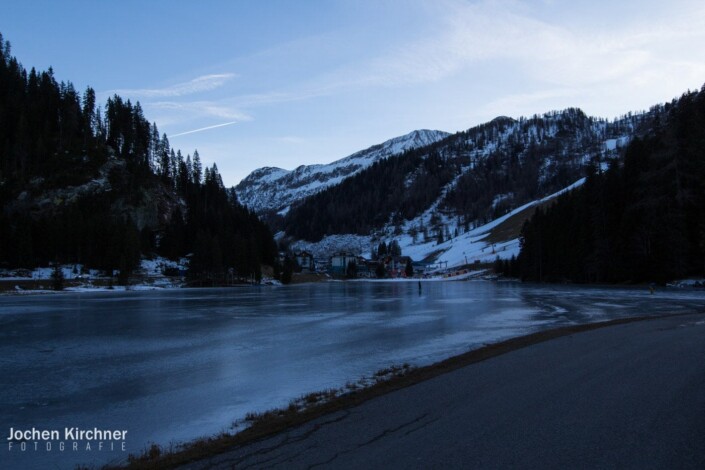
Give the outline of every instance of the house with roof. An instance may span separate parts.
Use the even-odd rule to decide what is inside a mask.
[[[330,259],[330,265],[329,272],[334,276],[345,277],[349,263],[355,263],[357,266],[358,260],[358,256],[350,252],[341,251],[333,254]]]
[[[385,260],[385,265],[388,275],[393,278],[400,277],[406,277],[406,272],[405,272],[407,264],[410,263],[413,265],[413,260],[408,256],[387,256]]]
[[[297,264],[301,270],[301,272],[307,272],[311,273],[315,272],[315,261],[313,255],[307,251],[304,250],[293,253]]]

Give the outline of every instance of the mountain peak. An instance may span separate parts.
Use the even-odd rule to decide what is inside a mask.
[[[515,122],[515,119],[512,118],[507,116],[498,116],[496,117],[490,121],[490,124],[510,124]]]
[[[260,213],[271,211],[285,212],[292,203],[334,185],[368,167],[377,161],[409,150],[426,146],[443,139],[451,134],[436,130],[420,129],[388,140],[328,164],[302,165],[290,171],[271,167],[265,167],[255,170],[236,186],[238,198],[243,204]]]

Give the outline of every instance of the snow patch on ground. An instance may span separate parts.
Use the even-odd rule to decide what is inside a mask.
[[[328,258],[334,253],[340,251],[345,251],[369,258],[372,245],[371,237],[369,236],[350,234],[342,234],[340,235],[330,235],[317,242],[310,242],[301,240],[294,242],[291,246],[292,250],[297,251],[304,250],[313,254],[314,258],[319,259],[324,259]]]
[[[188,268],[188,261],[186,258],[182,258],[178,261],[174,261],[161,257],[156,257],[149,259],[145,258],[141,259],[139,271],[144,274],[154,276],[164,276],[164,269],[176,269],[182,271],[186,271]]]
[[[441,252],[436,258],[436,263],[444,265],[438,267],[454,268],[468,264],[493,262],[497,257],[501,259],[508,259],[519,254],[520,246],[518,238],[500,243],[491,244],[484,239],[489,235],[490,231],[511,217],[525,210],[557,197],[566,192],[581,186],[586,179],[582,178],[564,189],[541,199],[528,203],[488,223],[445,241],[441,243],[429,242],[417,245],[409,243],[410,237],[400,239],[403,254],[410,256],[415,260],[427,259],[435,252]]]
[[[614,151],[620,148],[626,147],[630,141],[630,136],[621,136],[621,137],[609,139],[605,140],[604,145],[605,150],[610,151]]]
[[[705,278],[694,279],[689,279],[677,280],[667,284],[669,287],[686,288],[705,288]]]
[[[129,286],[118,286],[114,277],[118,272],[113,273],[113,277],[108,273],[94,269],[90,269],[81,264],[65,264],[60,266],[65,282],[73,284],[65,287],[63,291],[78,292],[120,290],[150,290],[179,287],[182,283],[181,277],[188,267],[188,259],[182,258],[178,262],[161,257],[148,258],[144,258],[140,261],[140,265],[134,272]],[[0,270],[0,281],[47,281],[46,287],[51,287],[53,267],[38,267],[33,269]],[[40,289],[25,290],[17,284],[14,288],[14,293],[24,293],[55,292],[50,290]],[[179,276],[168,276],[164,274],[167,268],[179,273]]]

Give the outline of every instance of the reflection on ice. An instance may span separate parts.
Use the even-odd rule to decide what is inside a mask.
[[[277,287],[70,294],[0,297],[0,421],[16,428],[106,427],[129,430],[128,451],[140,452],[149,441],[164,444],[227,430],[233,421],[249,413],[287,404],[290,399],[311,391],[339,386],[392,364],[408,363],[422,365],[490,343],[541,329],[626,316],[702,311],[705,304],[703,292],[662,290],[651,296],[646,289],[585,288],[478,282],[425,282],[421,296],[415,283],[351,282]],[[73,468],[76,463],[100,463],[127,456],[113,453],[9,454],[3,448],[0,459],[12,468],[34,467]]]

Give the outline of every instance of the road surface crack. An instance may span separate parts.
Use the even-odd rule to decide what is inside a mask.
[[[323,462],[313,464],[306,468],[310,470],[316,467],[328,465],[338,458],[339,456],[353,452],[378,441],[405,428],[420,422],[426,418],[429,414],[423,414],[423,415],[412,420],[401,424],[393,428],[386,429],[377,435],[353,448],[338,452],[329,459]],[[419,426],[415,427],[404,434],[407,435],[426,426],[431,423],[437,420],[437,418],[425,422]]]
[[[244,465],[243,462],[249,459],[264,456],[272,451],[279,450],[284,446],[306,440],[312,435],[325,426],[342,421],[350,415],[350,411],[345,410],[341,412],[341,416],[317,424],[302,434],[295,436],[291,436],[287,433],[286,437],[280,442],[276,444],[242,455],[228,459],[222,460],[214,464],[219,467],[225,465],[229,465],[233,468],[243,469],[254,468],[261,468],[262,465],[272,462],[282,457],[280,454],[263,460],[259,460],[250,464]],[[231,452],[236,452],[236,449]]]

